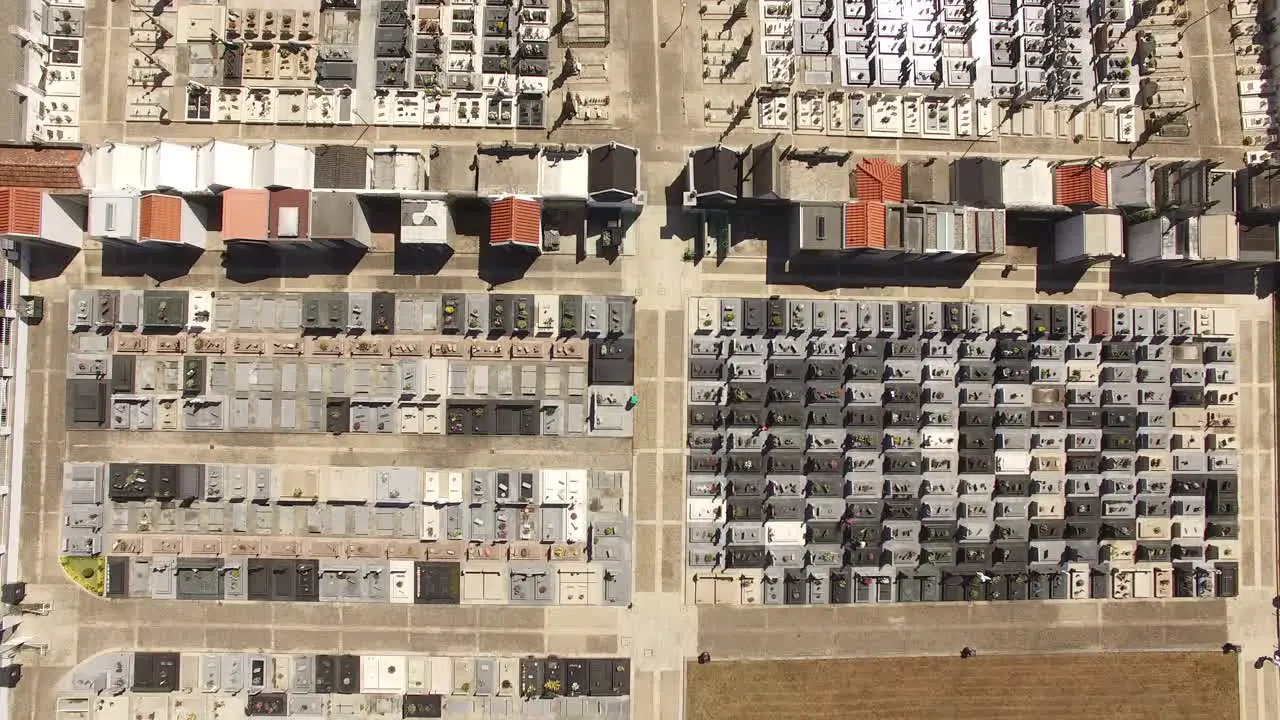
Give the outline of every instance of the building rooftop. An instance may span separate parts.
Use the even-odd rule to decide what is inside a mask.
[[[1159,165],[1155,172],[1155,187],[1158,204],[1163,207],[1173,207],[1197,209],[1207,205],[1210,163],[1201,159],[1196,161],[1183,161]]]
[[[1221,260],[1236,261],[1240,259],[1239,229],[1236,218],[1232,215],[1205,215],[1198,218],[1199,246],[1200,257],[1205,260]]]
[[[419,192],[428,188],[428,160],[420,151],[405,149],[376,149],[373,154],[371,164],[371,189],[389,191]]]
[[[1168,215],[1162,215],[1154,219],[1129,226],[1127,258],[1133,263],[1164,261],[1187,263],[1210,262],[1220,261],[1234,262],[1239,260],[1239,236],[1236,218],[1226,215],[1193,215],[1181,218]]]
[[[1006,230],[1006,211],[1002,209],[978,208],[966,207],[959,211],[962,228],[955,233],[951,251],[955,252],[989,254],[1000,254],[1005,252],[1007,239]]]
[[[264,189],[230,189],[221,193],[222,213],[221,233],[224,241],[240,240],[263,241],[268,240],[268,221],[270,202],[269,191]]]
[[[290,242],[310,240],[311,233],[312,194],[310,190],[290,188],[271,189],[268,194],[269,208],[267,219],[267,235],[270,240]]]
[[[1280,238],[1278,238],[1277,225],[1273,222],[1255,222],[1251,223],[1241,223],[1238,229],[1239,255],[1239,260],[1243,262],[1274,262],[1280,258]]]
[[[904,198],[913,202],[946,204],[951,202],[951,171],[949,163],[940,159],[932,159],[927,161],[913,160],[907,162],[904,167]]]
[[[535,197],[541,194],[541,159],[539,150],[527,148],[484,148],[475,154],[477,193],[482,196],[517,195],[531,196]]]
[[[402,199],[400,213],[401,216],[399,241],[403,243],[416,243],[447,244],[450,239],[450,212],[447,204],[442,200]]]
[[[82,161],[80,176],[86,186],[98,191],[119,191],[126,188],[138,190],[143,188],[147,180],[147,164],[144,159],[145,151],[142,145],[122,143],[112,143],[89,150]]]
[[[489,241],[490,245],[515,245],[541,249],[542,207],[538,200],[512,196],[508,196],[495,201],[490,207],[490,218]]]
[[[689,327],[687,566],[702,603],[715,601],[703,577],[715,577],[746,605],[815,605],[981,599],[1173,597],[1173,560],[1185,564],[1177,596],[1196,596],[1195,576],[1215,574],[1217,537],[1234,536],[1235,492],[1240,459],[1231,439],[1225,447],[1205,435],[1206,417],[1235,420],[1238,321],[1234,308],[955,302],[901,302],[819,296],[707,297],[689,303],[701,321]],[[1114,543],[1114,537],[1138,538],[1152,524],[1205,522],[1199,501],[1184,505],[1150,492],[1148,463],[1169,469],[1170,492],[1208,497],[1224,523],[1218,532],[1193,533],[1173,546],[1158,542]],[[1138,592],[1128,576],[1110,584],[1097,565],[1123,556],[1161,567],[1170,575]],[[1067,485],[1036,485],[1033,473],[1048,470],[1068,476]],[[935,215],[983,213],[995,218],[1004,210],[928,208]],[[718,398],[731,397],[733,418],[725,423]],[[1166,342],[1177,335],[1194,341],[1182,346]]]
[[[361,190],[367,187],[369,171],[369,158],[367,150],[363,147],[348,145],[322,145],[314,147],[314,175],[313,186],[317,189],[346,189]]]
[[[253,171],[254,155],[254,148],[247,145],[217,140],[213,140],[199,147],[197,153],[198,187],[215,191],[225,188],[248,188],[254,185]]]
[[[201,190],[198,178],[198,147],[184,143],[161,141],[144,147],[147,188],[184,192]]]
[[[1131,160],[1112,163],[1108,171],[1108,185],[1111,197],[1111,204],[1117,207],[1140,209],[1151,208],[1154,204],[1154,189],[1150,162],[1144,160]]]
[[[477,175],[478,157],[474,146],[466,145],[433,145],[430,164],[429,190],[436,192],[466,194],[473,194],[477,192]]]
[[[633,148],[615,143],[596,147],[589,151],[588,183],[590,197],[605,202],[618,202],[634,196],[639,193],[639,151]]]
[[[1109,205],[1108,184],[1108,172],[1101,164],[1090,163],[1061,163],[1054,171],[1054,191],[1056,204],[1072,207],[1100,207]]]
[[[1000,207],[1004,201],[1002,163],[998,160],[980,157],[956,159],[952,164],[952,196],[955,204],[978,207]]]
[[[78,190],[83,187],[78,168],[84,153],[79,149],[51,148],[20,146],[0,146],[0,185],[8,187],[29,187],[56,190]]]
[[[789,155],[778,163],[777,186],[779,195],[793,201],[842,202],[850,199],[849,186],[850,163],[845,159],[833,159],[811,160]]]
[[[743,197],[766,200],[777,199],[785,197],[779,185],[779,167],[785,150],[778,147],[776,141],[770,140],[769,142],[753,145],[744,152],[741,159],[741,184]]]
[[[793,208],[792,251],[838,251],[845,249],[845,211],[843,203],[799,200]]]
[[[845,230],[844,245],[845,249],[884,249],[886,245],[886,209],[884,203],[876,202],[857,201],[845,204]]]
[[[274,680],[238,671],[247,661],[244,653],[216,652],[196,653],[203,648],[186,648],[183,652],[113,651],[83,661],[56,687],[73,703],[94,704],[108,716],[140,714],[153,720],[187,720],[237,704],[232,698],[251,696],[237,716],[320,717],[332,712],[342,715],[358,714],[364,706],[395,707],[395,715],[410,718],[454,717],[475,706],[513,720],[563,713],[566,717],[620,720],[631,716],[631,660],[627,658],[569,658],[529,655],[519,657],[465,654],[356,655],[272,654],[269,661],[255,654],[249,662],[301,670],[279,674]],[[388,595],[397,603],[453,603],[486,585],[507,586],[506,572],[488,582],[479,566],[457,560],[369,559],[364,558],[309,560],[257,557],[223,566],[221,558],[185,558],[156,570],[154,579],[145,577],[152,564],[143,562],[131,568],[129,558],[119,557],[107,567],[116,597],[152,595],[158,599],[206,599],[251,600],[353,602]],[[527,575],[549,576],[551,564],[544,562],[511,574],[512,589]],[[193,696],[179,678],[199,674],[201,692]],[[565,687],[564,694],[548,695],[547,684]],[[405,592],[388,591],[388,575]],[[554,585],[555,578],[542,577],[539,585]],[[554,574],[572,576],[571,569]]]
[[[738,152],[721,146],[709,146],[691,151],[688,166],[690,191],[697,197],[707,199],[718,198],[725,200],[735,200],[739,197],[742,165],[742,159]]]
[[[1002,186],[1004,190],[1004,202],[1007,207],[1041,208],[1055,205],[1053,174],[1048,161],[1035,158],[1027,159],[1015,158],[1003,161],[1002,176]]]
[[[139,240],[172,243],[179,243],[183,241],[182,222],[183,206],[185,202],[181,197],[169,195],[152,193],[143,195],[139,202]]]
[[[587,199],[589,191],[589,161],[587,153],[583,148],[566,150],[548,149],[543,152],[541,162],[541,194],[549,197]]]
[[[1055,259],[1061,262],[1073,262],[1125,256],[1124,234],[1125,230],[1123,216],[1113,213],[1082,213],[1058,221],[1054,227],[1054,241]]]
[[[1004,233],[1003,210],[978,209],[950,206],[890,204],[888,208],[886,247],[891,250],[913,253],[955,253],[959,254],[978,253],[986,254],[1002,252],[1004,248]]]
[[[310,236],[317,239],[342,240],[353,241],[358,244],[368,246],[369,240],[368,209],[358,193],[350,192],[324,192],[322,193],[309,193],[311,201],[310,218]]]
[[[1280,166],[1271,164],[1264,165],[1250,165],[1236,171],[1236,182],[1240,200],[1239,205],[1241,212],[1252,212],[1261,211],[1274,212],[1280,209]]]
[[[852,184],[853,196],[860,200],[880,202],[903,202],[903,174],[902,167],[894,163],[878,158],[862,158],[854,167],[852,175]]]
[[[313,147],[274,142],[268,145],[256,146],[253,151],[253,178],[255,186],[266,187],[312,188],[314,180],[315,153]]]
[[[1229,214],[1234,215],[1236,211],[1236,197],[1234,179],[1234,173],[1226,170],[1212,170],[1209,174],[1208,205],[1205,210],[1206,214],[1214,215],[1219,214]]]

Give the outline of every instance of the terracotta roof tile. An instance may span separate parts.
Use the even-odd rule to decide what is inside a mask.
[[[491,205],[489,239],[490,245],[507,245],[514,244],[541,249],[541,225],[542,207],[539,200],[509,196],[498,200]]]
[[[866,158],[860,161],[854,171],[854,183],[857,199],[866,201],[885,202],[903,202],[903,174],[901,166],[894,164],[882,159]]]
[[[879,202],[855,202],[845,204],[845,232],[844,249],[872,248],[883,249],[886,245],[886,210],[884,204]]]
[[[77,190],[82,189],[78,166],[84,151],[78,149],[56,148],[9,147],[0,147],[0,186],[44,188],[55,190]]]
[[[1055,201],[1057,205],[1074,206],[1107,206],[1109,201],[1108,196],[1107,171],[1101,165],[1085,164],[1059,165],[1055,170]]]
[[[43,194],[40,190],[27,188],[0,188],[0,234],[7,234],[36,237],[40,237],[42,221],[41,207]]]
[[[182,222],[182,198],[160,194],[148,194],[141,198],[139,206],[139,240],[180,243],[183,239],[181,230]]]

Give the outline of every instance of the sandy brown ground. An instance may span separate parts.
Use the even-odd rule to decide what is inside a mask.
[[[1114,653],[1102,655],[982,656],[967,660],[948,657],[893,658],[866,660],[689,663],[688,669],[686,719],[691,720],[862,719],[1033,719],[1222,720],[1238,718],[1237,657],[1213,653]]]

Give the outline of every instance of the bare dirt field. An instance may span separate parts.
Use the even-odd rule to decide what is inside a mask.
[[[1025,719],[1222,720],[1238,718],[1237,657],[1215,653],[1170,653],[1157,652],[1086,655],[1007,656],[890,658],[862,660],[691,663],[688,667],[687,720],[766,720],[811,718],[888,720],[928,718],[1003,720]]]

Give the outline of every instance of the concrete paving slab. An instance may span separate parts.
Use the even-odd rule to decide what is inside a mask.
[[[414,652],[447,655],[457,655],[477,652],[478,640],[476,632],[447,630],[433,630],[428,632],[412,631],[409,637],[409,645]]]
[[[643,451],[636,454],[634,476],[634,516],[637,522],[652,522],[659,519],[659,492],[660,482],[657,468],[659,455],[653,451]],[[679,496],[683,507],[683,489]]]
[[[272,641],[274,650],[281,652],[299,652],[328,653],[334,651],[335,635],[331,630],[296,629],[273,631]]]
[[[661,567],[661,585],[663,593],[675,593],[680,590],[684,567],[681,551],[683,539],[683,529],[682,525],[663,524],[662,528]]]
[[[551,654],[565,656],[584,655],[587,651],[587,640],[585,636],[573,634],[552,632],[547,635],[545,641],[546,651]]]

